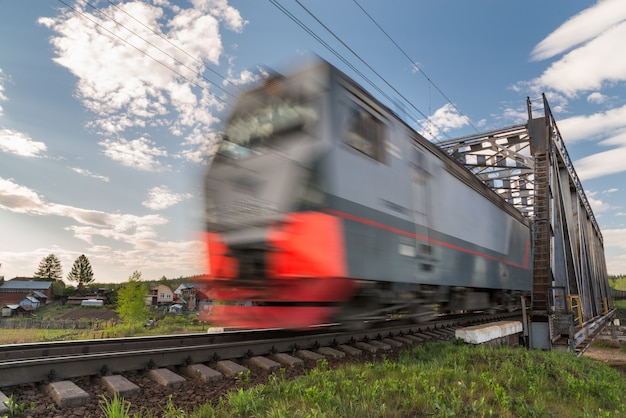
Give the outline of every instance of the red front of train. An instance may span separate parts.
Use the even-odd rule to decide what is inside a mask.
[[[206,320],[214,325],[252,328],[283,327],[296,328],[331,321],[338,306],[352,296],[354,284],[346,276],[346,264],[341,220],[324,212],[324,193],[320,190],[317,163],[330,144],[324,142],[319,114],[322,100],[319,94],[324,89],[312,83],[304,73],[301,77],[273,78],[257,89],[245,93],[239,100],[226,126],[222,143],[209,171],[206,184],[207,208],[207,228],[206,239],[209,262],[209,293],[215,301]]]

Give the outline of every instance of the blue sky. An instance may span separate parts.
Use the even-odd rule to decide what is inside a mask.
[[[546,93],[561,132],[603,232],[609,274],[626,273],[626,93],[626,53],[626,3],[622,0],[530,0],[522,2],[444,0],[440,1],[300,0],[89,1],[38,1],[0,0],[0,226],[0,276],[32,276],[42,258],[53,252],[61,261],[65,278],[77,256],[88,256],[97,282],[123,282],[137,269],[146,280],[204,273],[203,246],[197,235],[202,228],[202,177],[225,115],[236,94],[269,70],[283,71],[312,53],[329,60],[372,92],[370,81],[398,103],[398,92],[411,101],[411,105],[389,104],[413,126],[436,141],[526,122],[526,96],[538,104],[541,93]],[[290,14],[336,52],[332,52],[291,19]],[[367,78],[357,75],[343,59]]]

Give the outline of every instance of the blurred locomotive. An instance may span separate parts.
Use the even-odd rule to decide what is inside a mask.
[[[223,139],[206,177],[207,246],[212,294],[220,302],[212,307],[210,322],[224,326],[297,328],[332,322],[355,325],[399,314],[423,322],[436,312],[512,310],[519,302],[519,295],[531,291],[531,222],[455,161],[431,143],[344,74],[326,62],[318,62],[287,77],[273,75],[263,85],[241,94],[226,124]]]

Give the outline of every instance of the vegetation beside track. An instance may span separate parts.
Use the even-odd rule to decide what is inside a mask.
[[[37,318],[41,320],[44,326],[40,328],[3,328],[0,332],[0,344],[13,344],[54,341],[64,341],[84,339],[95,339],[137,336],[168,335],[172,334],[206,332],[208,324],[198,321],[195,313],[171,314],[155,310],[150,317],[150,325],[132,329],[119,320],[113,307],[80,307],[55,304],[42,307],[37,310]],[[88,321],[92,326],[88,329],[74,329],[70,328],[60,329],[49,328],[45,326],[46,321],[56,322],[65,320],[69,322],[82,321]],[[24,317],[23,321],[28,321],[33,319]]]
[[[360,417],[452,416],[543,417],[563,416],[572,417],[603,417],[626,416],[626,385],[624,370],[567,353],[505,348],[474,347],[449,343],[436,343],[411,349],[392,361],[383,356],[377,361],[331,369],[326,362],[321,362],[316,369],[291,381],[281,372],[271,376],[265,384],[253,386],[244,375],[239,380],[238,389],[211,403],[187,411],[175,406],[176,398],[170,399],[165,409],[139,414],[128,415],[127,401],[122,398],[103,400],[103,417],[149,418],[158,416],[179,417],[250,417],[254,416],[285,417],[289,416]],[[194,318],[174,316],[163,323],[174,322],[174,333],[193,325]],[[619,319],[626,321],[626,301],[617,301]],[[58,308],[49,318],[57,318],[66,312]]]
[[[450,343],[432,343],[403,352],[397,360],[391,361],[382,357],[379,361],[356,365],[347,365],[331,370],[325,361],[321,361],[317,368],[305,375],[289,381],[280,373],[269,376],[267,384],[246,388],[245,378],[241,379],[241,388],[230,393],[211,405],[205,405],[192,411],[178,410],[170,400],[166,411],[155,411],[153,415],[133,415],[137,417],[167,416],[172,417],[359,417],[447,417],[451,416],[514,417],[610,417],[626,415],[626,382],[619,372],[603,364],[567,353],[507,348],[475,347]],[[125,417],[120,412],[129,409],[123,398],[106,403],[106,417]]]

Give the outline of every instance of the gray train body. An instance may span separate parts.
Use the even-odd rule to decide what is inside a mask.
[[[236,106],[225,130],[224,140],[207,176],[208,229],[220,234],[239,259],[240,265],[255,265],[248,257],[262,257],[269,226],[289,213],[316,211],[340,218],[347,276],[358,284],[357,291],[346,305],[349,311],[367,316],[367,310],[380,313],[408,306],[411,313],[423,312],[422,307],[436,305],[443,311],[512,308],[518,301],[519,294],[530,292],[532,267],[530,222],[463,167],[423,137],[348,77],[327,63],[321,62],[286,77],[271,78],[265,85],[243,95]],[[255,263],[261,269],[264,261]]]

